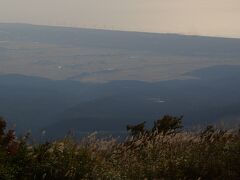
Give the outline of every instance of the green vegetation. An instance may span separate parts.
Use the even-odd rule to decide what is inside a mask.
[[[204,130],[195,133],[181,131],[181,125],[182,117],[165,116],[154,123],[154,128],[147,130],[144,123],[134,126],[127,125],[127,128],[132,134],[123,141],[112,138],[96,138],[95,134],[92,134],[78,142],[69,137],[49,143],[37,144],[28,144],[28,135],[18,138],[14,134],[13,130],[6,130],[6,124],[3,118],[0,118],[0,180],[19,179],[17,180],[47,179],[51,180],[58,179],[240,179],[240,133],[236,131],[227,131],[209,126]]]

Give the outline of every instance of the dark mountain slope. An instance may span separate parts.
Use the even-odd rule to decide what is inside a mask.
[[[144,121],[151,123],[164,114],[179,115],[184,115],[185,125],[194,125],[206,123],[212,123],[232,117],[240,117],[240,95],[239,91],[240,85],[240,66],[218,66],[204,69],[191,73],[192,76],[195,76],[199,79],[185,80],[178,80],[153,83],[124,81],[120,82],[113,82],[112,86],[118,84],[119,86],[117,93],[104,98],[98,98],[89,102],[82,103],[66,111],[58,117],[61,119],[48,130],[50,131],[59,129],[59,132],[66,132],[67,129],[74,129],[78,131],[99,130],[123,130],[126,124]]]

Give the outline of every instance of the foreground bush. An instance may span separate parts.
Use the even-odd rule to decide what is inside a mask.
[[[155,123],[154,127],[150,130],[146,130],[143,124],[135,126],[128,126],[128,130],[133,134],[123,141],[119,141],[113,138],[103,139],[99,139],[93,134],[77,142],[68,137],[54,142],[34,145],[27,144],[27,137],[17,139],[14,135],[13,131],[5,131],[6,124],[0,118],[0,179],[6,180],[11,179],[27,180],[34,179],[119,179],[240,179],[240,134],[237,132],[233,132],[216,129],[210,126],[198,133],[189,133],[178,131],[181,127],[180,123],[182,118],[173,118],[166,116]]]

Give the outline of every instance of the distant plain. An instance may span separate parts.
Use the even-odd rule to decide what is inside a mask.
[[[240,40],[236,39],[186,36],[171,34],[158,34],[130,32],[110,31],[86,29],[70,28],[63,28],[13,24],[0,24],[0,74],[20,74],[43,77],[58,80],[71,79],[86,82],[105,82],[117,80],[157,81],[184,78],[190,78],[183,75],[194,70],[206,67],[218,65],[239,65],[240,50]]]
[[[124,131],[127,124],[134,124],[145,121],[149,124],[166,114],[179,116],[184,115],[184,127],[203,125],[222,122],[227,123],[229,127],[237,126],[240,121],[240,39],[204,37],[198,36],[189,36],[174,34],[159,34],[102,30],[40,26],[21,24],[0,24],[0,115],[5,117],[12,126],[16,124],[18,131],[23,132],[29,129],[36,133],[44,128],[54,136],[64,135],[71,129],[75,129],[80,135],[84,132],[95,131],[120,132]]]

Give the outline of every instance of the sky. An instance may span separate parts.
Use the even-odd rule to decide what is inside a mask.
[[[240,0],[0,0],[0,22],[25,23],[45,25],[81,27],[108,29],[132,31],[156,32],[163,33],[174,33],[200,35],[230,37],[236,37],[240,38]]]

